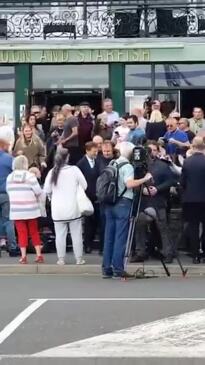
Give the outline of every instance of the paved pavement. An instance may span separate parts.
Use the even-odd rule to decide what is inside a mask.
[[[67,261],[68,265],[62,266],[60,267],[56,265],[56,253],[45,254],[45,265],[38,265],[34,264],[35,255],[29,255],[28,257],[29,265],[18,265],[18,258],[10,258],[6,252],[2,252],[2,256],[0,259],[0,275],[3,274],[57,274],[80,275],[84,274],[87,275],[101,275],[101,269],[102,257],[98,255],[96,251],[90,255],[85,255],[86,265],[80,266],[75,265],[75,261],[71,251],[67,255]],[[188,274],[190,277],[195,276],[205,276],[205,264],[193,265],[190,257],[183,253],[180,253],[180,257],[183,264],[188,270]],[[166,276],[163,268],[161,264],[158,260],[149,260],[145,262],[145,270],[148,274],[158,276]],[[181,272],[176,260],[174,260],[174,264],[168,265],[168,267],[172,275],[181,276]],[[128,271],[134,272],[138,269],[143,270],[143,264],[133,264],[128,266]]]
[[[205,278],[157,278],[146,280],[136,280],[125,282],[113,280],[103,280],[96,276],[39,275],[9,276],[2,276],[0,278],[0,365],[37,365],[70,364],[74,365],[137,364],[149,365],[188,364],[204,364],[205,355],[195,359],[196,353],[192,352],[192,346],[200,351],[200,341],[205,338]],[[155,349],[161,349],[157,355],[150,351],[154,343]],[[43,352],[51,348],[48,356]],[[159,336],[163,333],[164,344]],[[189,358],[186,352],[186,348],[189,348]],[[169,316],[175,316],[170,321]],[[113,335],[113,331],[120,331]],[[114,351],[119,348],[118,354]],[[59,349],[62,344],[66,346]],[[170,341],[175,337],[172,342],[172,348]]]

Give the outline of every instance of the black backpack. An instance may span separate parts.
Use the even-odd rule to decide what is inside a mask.
[[[121,167],[129,163],[127,162],[123,162],[119,164],[116,163],[116,161],[111,161],[109,165],[103,170],[102,174],[98,177],[96,187],[96,195],[100,203],[110,204],[113,205],[117,202],[118,198],[123,196],[123,195],[127,189],[125,186],[125,188],[120,196],[118,196],[118,185],[119,171]]]

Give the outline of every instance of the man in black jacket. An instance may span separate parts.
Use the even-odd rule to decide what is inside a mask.
[[[92,142],[87,142],[85,145],[86,154],[78,163],[77,165],[82,172],[87,182],[88,187],[87,188],[86,193],[88,197],[91,201],[94,207],[94,215],[87,217],[85,217],[84,244],[85,253],[91,253],[92,251],[93,241],[96,233],[97,225],[99,222],[99,208],[97,204],[96,193],[96,184],[99,173],[98,167],[96,161],[98,150],[97,145]]]
[[[197,264],[200,263],[200,257],[199,253],[200,243],[200,222],[203,226],[203,232],[205,229],[205,145],[202,137],[195,137],[192,144],[193,155],[185,160],[182,170],[181,180],[181,184],[183,189],[182,195],[183,209],[183,213],[185,222],[188,223],[188,229],[190,241],[191,249],[193,257],[193,263]]]
[[[167,224],[167,217],[166,210],[170,187],[175,184],[175,177],[169,166],[168,162],[165,161],[158,158],[159,152],[159,146],[154,140],[148,144],[148,146],[151,152],[151,157],[147,167],[153,177],[153,181],[148,186],[144,187],[142,200],[140,209],[141,211],[136,227],[135,243],[136,242],[134,253],[133,251],[131,262],[136,262],[143,261],[146,256],[147,224],[155,220],[156,224],[161,236],[162,245],[166,263],[170,263],[173,261],[174,249],[170,236],[169,228]]]

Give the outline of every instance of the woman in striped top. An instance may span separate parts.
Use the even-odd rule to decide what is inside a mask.
[[[7,177],[7,192],[9,196],[10,204],[10,220],[14,220],[18,236],[18,241],[21,252],[21,256],[20,263],[25,264],[27,263],[26,250],[28,243],[29,236],[31,237],[37,256],[35,262],[40,263],[44,261],[41,252],[41,241],[38,228],[38,223],[37,218],[41,216],[39,198],[41,196],[42,192],[41,188],[34,174],[30,173],[28,170],[28,159],[22,155],[14,159],[13,166],[13,172]]]

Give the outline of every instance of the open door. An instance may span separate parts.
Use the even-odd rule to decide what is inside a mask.
[[[55,90],[49,91],[34,91],[31,96],[31,105],[37,104],[38,105],[43,105],[47,107],[49,113],[55,105],[61,106],[65,104],[69,104],[73,106],[78,106],[82,102],[86,101],[90,103],[91,107],[94,111],[95,115],[98,115],[102,110],[102,100],[109,95],[108,94],[107,90],[98,90],[76,91],[72,90],[64,91]]]

